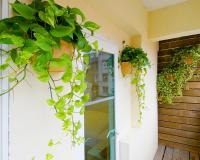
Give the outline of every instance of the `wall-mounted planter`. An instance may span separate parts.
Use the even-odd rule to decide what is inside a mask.
[[[190,56],[186,58],[185,62],[186,64],[191,65],[193,62],[193,60],[191,56]]]
[[[63,54],[67,54],[71,57],[73,57],[74,53],[74,48],[72,44],[71,43],[67,43],[66,41],[61,40],[60,45],[61,47],[59,48],[55,48],[53,51],[53,57],[56,58],[60,58]],[[49,70],[51,72],[61,72],[65,71],[65,68],[63,67],[50,67]]]
[[[174,81],[175,77],[171,74],[167,74],[166,77],[167,80],[170,81]]]
[[[147,72],[147,68],[150,67],[150,62],[148,58],[147,53],[141,48],[135,48],[127,45],[123,47],[122,51],[120,51],[119,61],[121,65],[121,71],[124,77],[125,76],[131,74],[132,76],[131,84],[135,85],[138,99],[139,111],[139,117],[138,122],[141,122],[142,118],[142,111],[145,107],[145,87],[144,78]],[[124,42],[123,43],[124,45]]]
[[[129,62],[121,62],[121,71],[123,75],[124,76],[132,74],[132,72],[133,68],[131,63]]]

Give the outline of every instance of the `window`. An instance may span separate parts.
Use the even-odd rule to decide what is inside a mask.
[[[85,136],[86,140],[85,145],[85,160],[115,160],[115,116],[114,112],[115,108],[114,99],[115,99],[114,94],[114,55],[103,52],[98,53],[100,54],[96,54],[93,51],[90,55],[90,67],[87,73],[87,82],[88,86],[87,91],[90,95],[90,102],[86,103],[85,117],[84,115],[85,123]]]
[[[9,115],[8,117],[9,109],[9,94],[0,97],[0,159],[3,160],[8,160],[8,142],[9,144],[8,137],[8,122]],[[8,16],[8,0],[0,0],[0,17],[1,19]],[[0,87],[1,89],[5,89],[8,88],[8,82],[5,80],[0,80]],[[1,65],[5,57],[1,56],[0,57],[0,63]],[[6,47],[4,46],[0,46],[0,48],[2,48],[6,49]],[[2,74],[7,74],[5,73],[0,73],[0,76],[2,76]]]

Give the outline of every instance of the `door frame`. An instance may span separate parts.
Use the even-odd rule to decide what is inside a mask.
[[[116,117],[117,117],[117,106],[116,92],[118,72],[118,55],[119,49],[117,44],[103,36],[98,34],[96,34],[91,40],[89,37],[89,41],[91,41],[98,40],[99,44],[99,48],[100,48],[104,49],[101,51],[105,53],[112,54],[114,57],[114,90],[114,109],[115,113],[114,114],[115,132],[115,160],[119,160],[119,154],[118,133],[118,121]],[[84,160],[85,158],[85,146],[84,148]],[[85,128],[84,129],[85,131]],[[84,134],[84,131],[83,132]]]
[[[115,105],[116,101],[115,92],[116,94],[115,89],[116,85],[115,84],[115,77],[116,67],[115,69],[116,63],[116,54],[105,51],[99,51],[104,54],[112,55],[113,59],[113,64],[114,78],[113,76],[114,80],[114,94],[113,96],[109,96],[105,98],[100,99],[89,102],[88,101],[85,105],[86,108],[91,105],[107,101],[112,100],[113,100],[113,106],[114,104],[113,108],[114,112],[112,116],[113,116],[114,129],[110,130],[110,128],[108,128],[108,132],[107,135],[108,141],[112,140],[109,138],[111,137],[109,136],[114,137],[115,141],[113,141],[114,145],[114,159],[111,160],[116,160],[116,134],[117,136],[115,129],[116,131],[116,123],[115,112],[116,114],[115,109]],[[84,149],[84,160],[85,158],[85,147]],[[114,133],[114,136],[111,135]],[[91,54],[90,52],[89,55]],[[109,114],[110,116],[110,111]],[[93,54],[93,51],[92,52]],[[109,120],[110,122],[110,119]],[[85,128],[84,129],[85,131]]]
[[[7,94],[0,97],[0,159],[3,160],[8,160],[9,158],[9,94]],[[9,1],[7,0],[0,0],[0,19],[8,17],[9,13],[9,9],[8,5]],[[0,83],[0,87],[3,89],[5,89],[9,87],[9,84],[7,80],[1,80]],[[0,64],[2,64],[4,59],[2,58],[4,57],[0,57]],[[6,49],[7,49],[7,46],[3,45],[2,44],[1,48]],[[1,72],[0,74],[2,74]]]

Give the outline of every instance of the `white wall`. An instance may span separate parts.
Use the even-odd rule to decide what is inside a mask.
[[[39,82],[36,78],[34,74],[30,68],[30,72],[27,77],[28,84],[25,80],[21,85],[19,85],[11,94],[10,105],[10,160],[25,160],[30,159],[34,156],[39,159],[44,159],[45,153],[49,152],[55,154],[57,160],[65,159],[82,160],[84,159],[84,145],[79,146],[74,148],[71,146],[70,139],[65,137],[61,132],[61,125],[59,121],[54,116],[54,110],[46,105],[46,99],[48,99],[49,95],[48,85]],[[100,43],[100,47],[103,47],[105,51],[112,53],[117,53],[118,51],[117,46],[101,37],[97,37]],[[51,138],[58,140],[62,140],[62,144],[55,148],[51,149],[47,146],[48,142]],[[83,116],[82,119],[82,123],[84,123]],[[83,129],[81,130],[82,134],[83,134]]]
[[[41,157],[48,152],[57,154],[56,156],[58,160],[65,159],[70,157],[70,159],[83,159],[83,155],[82,148],[83,150],[83,145],[78,148],[72,148],[69,139],[64,138],[61,132],[61,126],[60,121],[55,118],[54,112],[51,108],[46,105],[46,100],[49,96],[48,86],[39,82],[31,72],[28,76],[29,85],[25,82],[16,88],[12,94],[11,92],[10,107],[10,160],[25,160],[30,159],[35,156],[39,159],[45,159]],[[51,138],[57,140],[61,139],[63,144],[56,147],[51,150],[50,151],[48,145],[47,147],[48,142]],[[81,151],[76,151],[81,149]]]
[[[143,113],[143,120],[141,124],[138,124],[137,119],[138,121],[138,111],[137,98],[136,94],[135,89],[130,83],[131,82],[130,78],[124,79],[122,76],[120,71],[118,71],[116,91],[116,95],[117,103],[116,105],[117,109],[117,129],[119,133],[118,139],[119,141],[129,145],[129,149],[127,153],[125,153],[129,155],[130,160],[153,160],[153,158],[157,149],[158,140],[157,115],[157,110],[156,87],[157,63],[157,58],[156,54],[157,46],[156,44],[152,44],[148,41],[144,43],[143,42],[142,46],[147,53],[150,59],[152,66],[148,71],[145,81],[146,85],[146,108]]]
[[[10,125],[10,160],[25,160],[29,159],[34,155],[41,157],[48,151],[47,143],[50,138],[62,137],[60,123],[54,118],[53,111],[47,106],[45,101],[49,95],[48,86],[37,81],[34,75],[29,74],[28,78],[29,84],[25,82],[15,89],[13,94],[11,94]],[[117,137],[117,156],[119,159],[119,142],[124,142],[128,143],[130,153],[127,153],[131,160],[152,160],[157,146],[157,112],[156,89],[156,55],[153,48],[146,47],[148,48],[149,57],[152,63],[152,67],[148,72],[146,79],[146,103],[148,107],[144,112],[142,125],[137,126],[132,122],[137,121],[137,117],[133,111],[138,107],[134,104],[137,100],[134,88],[130,83],[130,78],[124,79],[121,74],[120,68],[116,67],[116,129],[119,135]],[[57,160],[68,158],[75,160],[84,160],[84,149],[82,144],[79,148],[71,148],[70,141],[63,138],[65,145],[59,145],[53,153],[57,153]],[[119,47],[113,43],[102,38],[99,38],[101,46],[103,46],[105,51],[113,53],[118,53]],[[117,61],[116,64],[118,66]]]

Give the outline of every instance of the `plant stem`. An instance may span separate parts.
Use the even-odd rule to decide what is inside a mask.
[[[48,81],[49,88],[50,94],[51,99],[53,99],[52,87],[51,86],[50,82]],[[54,107],[54,108],[57,114],[57,110],[55,106]]]
[[[24,75],[23,76],[20,80],[17,80],[17,83],[16,83],[11,87],[5,91],[1,93],[0,92],[0,96],[1,96],[11,91],[19,84],[25,79],[26,75],[26,70],[27,66],[26,64],[24,68],[20,73],[19,71],[20,75],[23,71]]]

